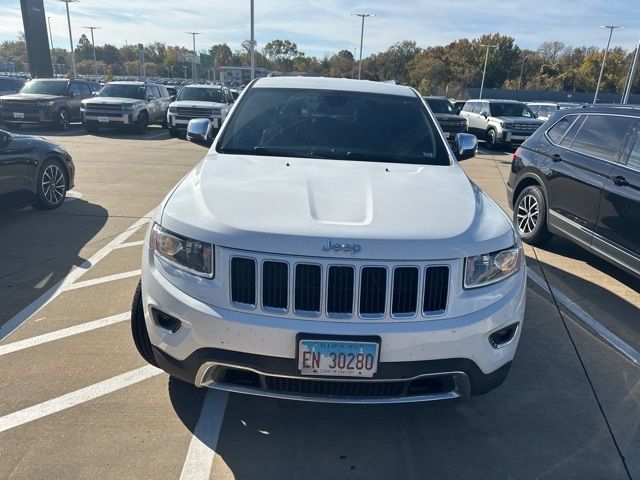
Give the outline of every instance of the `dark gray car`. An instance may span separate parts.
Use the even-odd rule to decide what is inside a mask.
[[[0,121],[17,129],[24,124],[49,124],[61,130],[68,130],[71,122],[80,120],[80,105],[82,100],[93,96],[100,88],[99,84],[95,82],[81,79],[54,79],[37,79],[27,82],[17,94],[0,96]]]

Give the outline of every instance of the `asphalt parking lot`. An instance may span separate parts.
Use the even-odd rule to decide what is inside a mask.
[[[139,277],[141,246],[151,213],[168,191],[207,151],[202,147],[169,137],[167,131],[152,127],[144,137],[115,132],[95,138],[77,127],[63,133],[26,129],[26,133],[42,134],[66,147],[77,166],[76,188],[60,209],[46,212],[28,209],[0,216],[0,454],[0,479],[76,478],[235,479],[323,478],[328,479],[416,478],[547,479],[640,479],[640,365],[633,362],[633,352],[640,350],[640,282],[563,240],[555,239],[542,249],[527,248],[528,265],[531,270],[523,335],[511,372],[504,385],[486,395],[463,400],[386,406],[331,405],[274,400],[195,389],[144,363],[133,347],[128,320],[133,293]],[[508,175],[511,153],[481,151],[479,156],[462,163],[469,176],[502,206],[508,208],[504,184]],[[626,354],[607,343],[584,321],[595,320],[629,348]]]

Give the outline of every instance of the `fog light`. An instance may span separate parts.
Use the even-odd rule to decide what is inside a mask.
[[[158,327],[173,334],[177,333],[182,327],[182,322],[178,319],[161,311],[152,308],[152,317],[155,324]]]
[[[492,333],[489,337],[489,341],[492,347],[496,349],[500,348],[507,345],[514,337],[517,331],[519,323],[515,323]]]

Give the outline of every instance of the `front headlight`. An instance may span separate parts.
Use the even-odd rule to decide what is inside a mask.
[[[168,110],[169,113],[176,113],[177,109],[177,107],[170,106]]]
[[[152,230],[151,241],[151,247],[156,255],[163,260],[177,268],[191,274],[208,278],[214,278],[214,268],[213,245],[208,243],[183,237],[172,233],[155,224]]]
[[[513,274],[518,271],[522,262],[522,245],[519,243],[511,248],[486,254],[465,258],[464,279],[464,288],[475,288],[491,284],[501,280]]]
[[[50,107],[53,105],[54,101],[41,101],[43,102],[38,102],[38,106],[43,107]]]
[[[121,107],[125,110],[133,110],[135,108],[135,104],[125,104]]]
[[[513,123],[505,122],[501,122],[502,127],[506,129],[511,129],[515,126],[514,125]]]

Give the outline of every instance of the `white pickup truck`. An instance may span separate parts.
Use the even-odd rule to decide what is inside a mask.
[[[207,156],[170,192],[157,211],[144,242],[141,284],[135,294],[132,312],[133,338],[143,358],[172,375],[199,386],[280,398],[329,402],[384,403],[436,400],[483,393],[499,385],[507,376],[520,335],[525,305],[525,265],[520,240],[508,216],[465,175],[421,95],[409,87],[342,79],[276,77],[260,79],[249,85],[228,116]],[[475,136],[457,134],[455,148],[463,158],[476,154]]]

